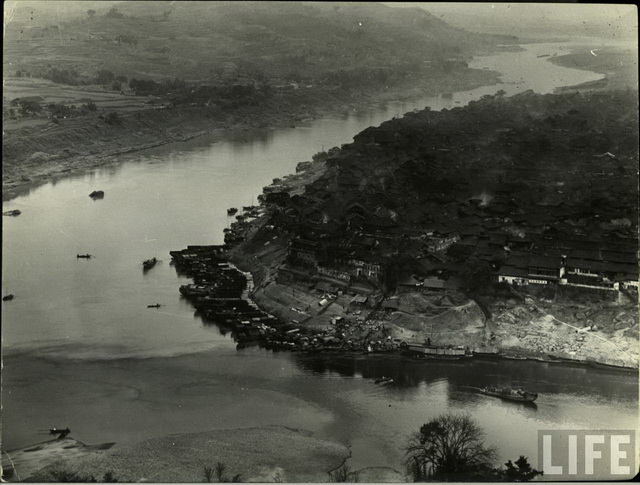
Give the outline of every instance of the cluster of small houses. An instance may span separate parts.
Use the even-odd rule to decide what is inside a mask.
[[[448,256],[447,250],[455,244],[478,259],[492,265],[493,281],[519,285],[538,285],[557,284],[605,290],[638,290],[637,241],[630,233],[629,221],[612,219],[608,233],[597,241],[576,231],[560,232],[556,228],[563,225],[571,230],[567,218],[574,217],[580,221],[580,214],[572,214],[563,219],[552,213],[539,213],[530,217],[513,213],[500,214],[502,208],[483,207],[480,199],[451,202],[444,207],[440,216],[421,230],[401,226],[402,214],[390,214],[384,207],[370,210],[357,201],[347,205],[344,210],[346,217],[340,225],[334,218],[325,223],[318,217],[309,217],[319,210],[308,197],[295,195],[286,202],[268,203],[279,207],[271,219],[273,225],[293,230],[299,223],[312,232],[306,238],[304,232],[290,242],[288,261],[290,266],[303,270],[314,278],[364,293],[372,293],[379,289],[387,269],[398,254],[412,258],[416,265],[414,275],[407,273],[397,281],[399,285],[441,289],[463,288],[467,282],[459,276],[464,272],[465,263]],[[386,230],[375,225],[354,224],[355,215],[360,217],[386,218],[390,223]]]
[[[594,155],[601,173],[564,171],[562,177],[550,170],[530,171],[524,160],[514,161],[504,156],[479,158],[473,167],[456,168],[455,156],[466,150],[476,150],[473,140],[478,133],[469,132],[465,142],[453,141],[456,130],[433,137],[434,145],[421,161],[401,151],[404,141],[424,130],[424,119],[408,114],[409,129],[399,133],[393,121],[364,131],[354,138],[354,143],[332,151],[322,159],[328,170],[302,192],[293,195],[286,179],[274,181],[259,198],[266,216],[263,230],[270,231],[268,241],[277,237],[289,241],[287,265],[279,270],[279,279],[302,279],[335,294],[341,291],[357,294],[356,299],[394,290],[391,285],[438,290],[470,287],[468,261],[472,259],[489,267],[494,282],[516,285],[563,285],[596,290],[638,292],[637,223],[626,215],[632,211],[627,200],[610,196],[620,184],[629,183],[623,162],[610,152]],[[453,179],[455,174],[496,170],[495,181],[489,190],[470,197],[472,185],[468,178]],[[244,239],[248,225],[240,219],[228,230],[224,241],[231,245]],[[514,129],[496,127],[497,136],[506,144],[519,142],[520,135],[513,138]],[[543,121],[552,130],[564,130],[565,118],[556,116]],[[301,162],[295,171],[306,171],[314,162]],[[413,179],[429,184],[431,179],[438,179],[425,189]],[[398,270],[397,261],[411,262]],[[589,147],[574,146],[571,150],[585,150]],[[395,303],[391,300],[382,303],[384,308]],[[387,278],[393,268],[395,280]]]
[[[410,131],[398,132],[392,121],[367,130],[354,137],[354,143],[335,150],[326,161],[328,171],[301,194],[291,195],[287,185],[276,184],[266,188],[263,201],[270,209],[270,226],[287,233],[291,238],[287,262],[290,267],[307,274],[310,278],[366,294],[374,293],[386,285],[385,277],[398,258],[412,259],[412,268],[404,269],[397,279],[398,285],[440,289],[456,289],[470,284],[464,276],[468,259],[484,262],[490,267],[493,281],[517,285],[563,285],[607,291],[638,291],[638,247],[637,224],[628,200],[611,196],[629,183],[628,162],[609,152],[588,155],[598,169],[584,172],[564,170],[562,177],[554,169],[532,171],[524,160],[516,162],[504,156],[481,158],[473,168],[466,167],[459,172],[495,170],[496,176],[490,192],[468,197],[460,196],[472,188],[469,180],[447,180],[447,175],[459,173],[443,164],[455,151],[476,149],[470,143],[454,143],[443,134],[431,149],[437,156],[428,155],[419,163],[408,155],[403,160],[399,140],[412,137]],[[426,174],[425,179],[443,177],[422,200],[412,180]],[[564,130],[564,123],[576,123],[554,115],[543,122],[552,130]],[[507,144],[514,129],[496,128],[497,136]],[[450,193],[440,193],[437,188],[449,184],[457,188]],[[572,150],[590,152],[574,139]],[[594,132],[590,136],[597,139],[602,133]]]

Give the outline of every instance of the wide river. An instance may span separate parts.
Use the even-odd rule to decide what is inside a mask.
[[[503,84],[405,103],[391,103],[337,117],[319,119],[295,128],[272,130],[233,141],[213,143],[205,137],[124,156],[119,163],[43,185],[2,205],[4,210],[21,209],[22,216],[3,219],[3,294],[15,293],[15,300],[3,303],[2,446],[5,451],[39,441],[38,429],[69,426],[73,437],[87,443],[114,441],[120,446],[171,433],[276,424],[308,429],[352,447],[351,467],[390,466],[402,471],[403,450],[408,434],[432,417],[449,410],[469,412],[486,431],[487,441],[498,448],[501,462],[526,454],[537,464],[537,430],[554,428],[624,429],[637,428],[638,389],[637,374],[519,361],[447,363],[420,363],[393,357],[340,356],[275,353],[255,348],[238,351],[231,339],[195,317],[191,305],[179,296],[178,287],[186,281],[175,274],[168,252],[192,244],[220,244],[228,222],[226,207],[249,205],[272,179],[293,172],[295,165],[321,150],[347,143],[361,130],[412,110],[452,108],[503,88],[509,96],[529,89],[546,94],[558,87],[600,79],[600,74],[558,67],[537,55],[568,52],[568,44],[525,45],[525,50],[478,58],[471,66],[500,71]],[[536,406],[521,406],[476,394],[474,387],[488,385],[521,385],[541,393]],[[162,262],[143,275],[142,260],[155,256]],[[383,375],[395,378],[391,385],[376,386],[372,379]],[[94,190],[105,190],[105,199],[93,201],[87,195]],[[76,253],[92,253],[92,260],[76,259]],[[146,308],[157,301],[163,305],[159,310]]]

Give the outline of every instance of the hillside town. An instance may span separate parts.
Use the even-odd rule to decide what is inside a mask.
[[[637,291],[637,201],[633,175],[636,170],[631,118],[612,120],[628,102],[621,96],[569,96],[544,98],[525,94],[508,101],[494,98],[446,113],[416,113],[365,131],[354,138],[354,143],[327,157],[328,172],[300,195],[269,191],[264,203],[275,207],[271,225],[293,233],[287,263],[338,286],[353,285],[361,289],[393,291],[397,285],[420,285],[429,288],[475,288],[487,278],[520,286],[556,284],[606,290]],[[517,118],[523,111],[548,110],[550,115],[533,120]],[[610,126],[623,130],[622,139]]]
[[[632,93],[538,95],[529,92],[506,99],[500,93],[452,110],[415,112],[368,129],[355,136],[353,143],[316,154],[311,161],[298,163],[297,174],[274,180],[259,198],[261,207],[248,207],[224,233],[230,258],[257,277],[251,298],[272,317],[276,316],[290,334],[281,342],[302,348],[333,348],[372,351],[402,349],[423,355],[430,346],[441,352],[455,348],[466,349],[461,355],[508,355],[548,360],[592,361],[615,366],[636,366],[638,266],[636,163]]]

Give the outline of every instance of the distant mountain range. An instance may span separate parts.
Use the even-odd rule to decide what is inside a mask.
[[[36,2],[23,1],[6,4],[5,59],[13,54],[11,69],[18,63],[26,69],[42,66],[43,62],[55,59],[57,67],[87,71],[104,68],[129,76],[206,78],[223,70],[260,71],[270,77],[289,76],[314,79],[331,71],[386,70],[415,71],[429,63],[455,59],[467,59],[478,52],[515,41],[515,37],[474,33],[452,26],[423,9],[394,8],[376,3],[274,2],[170,2],[166,1],[98,2]],[[25,47],[37,45],[41,38],[44,45],[35,49]]]

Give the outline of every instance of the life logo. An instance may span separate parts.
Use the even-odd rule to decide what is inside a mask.
[[[630,430],[538,430],[538,469],[544,472],[544,479],[557,480],[623,480],[632,478],[638,474],[638,452],[636,446],[636,431]]]

